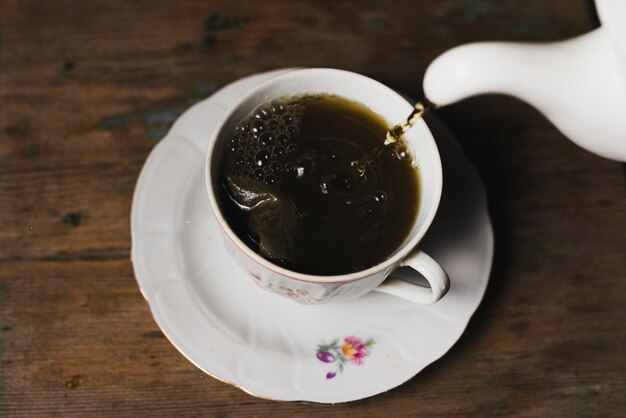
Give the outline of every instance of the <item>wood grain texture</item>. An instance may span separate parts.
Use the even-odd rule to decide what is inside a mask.
[[[495,267],[485,299],[459,343],[445,356],[403,386],[367,400],[333,406],[297,403],[278,403],[257,399],[202,374],[174,349],[158,330],[136,285],[130,261],[129,209],[136,178],[148,153],[178,115],[191,104],[231,81],[259,71],[288,66],[327,66],[357,71],[418,97],[427,63],[446,49],[464,42],[494,39],[530,41],[555,40],[584,33],[593,26],[587,2],[558,0],[324,1],[75,1],[3,0],[0,4],[0,415],[9,417],[70,416],[214,416],[218,417],[313,416],[415,416],[438,417],[512,416],[521,417],[618,417],[626,413],[626,181],[624,166],[589,154],[569,142],[534,109],[511,98],[491,96],[471,99],[436,112],[455,134],[487,186],[496,235]]]

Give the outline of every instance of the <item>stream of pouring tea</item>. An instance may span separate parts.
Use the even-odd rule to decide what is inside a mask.
[[[355,170],[358,176],[362,176],[366,173],[367,166],[383,153],[388,145],[398,142],[401,138],[403,134],[407,132],[418,120],[422,118],[425,112],[433,108],[432,104],[426,100],[418,101],[414,106],[413,110],[406,120],[394,126],[387,131],[385,140],[383,145],[377,147],[360,160],[352,162],[352,166]]]

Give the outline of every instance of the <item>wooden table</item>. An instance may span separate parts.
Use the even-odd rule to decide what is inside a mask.
[[[338,406],[262,401],[203,374],[178,353],[159,331],[138,289],[130,261],[129,211],[135,182],[146,156],[179,114],[226,83],[255,72],[289,66],[328,66],[360,72],[417,97],[421,94],[421,81],[426,67],[438,54],[462,42],[495,39],[530,41],[556,40],[584,33],[595,25],[593,10],[586,1],[461,1],[295,1],[277,0],[235,2],[197,1],[75,1],[3,0],[0,11],[0,414],[7,417],[190,416],[468,416],[577,417],[624,416],[626,409],[626,187],[624,166],[585,152],[563,137],[539,112],[515,99],[495,96],[475,98],[436,112],[456,135],[486,184],[496,235],[495,264],[487,295],[460,342],[445,356],[404,385],[376,397]]]

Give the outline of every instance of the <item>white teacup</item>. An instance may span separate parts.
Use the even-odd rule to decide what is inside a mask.
[[[257,85],[229,109],[213,134],[208,148],[206,168],[206,182],[211,205],[222,231],[226,248],[240,266],[248,272],[259,286],[265,290],[283,295],[305,304],[315,304],[358,297],[373,290],[390,294],[417,303],[433,303],[445,295],[449,287],[449,279],[443,268],[427,254],[416,248],[435,216],[442,192],[442,168],[439,153],[431,132],[423,120],[419,120],[404,136],[414,156],[421,177],[420,207],[412,229],[404,243],[386,260],[367,269],[355,273],[331,276],[310,275],[288,270],[269,261],[258,254],[240,240],[223,216],[218,197],[219,184],[217,171],[229,136],[238,123],[259,105],[274,98],[310,93],[329,93],[363,104],[383,117],[390,126],[402,121],[413,109],[412,105],[397,93],[379,82],[355,73],[333,69],[313,69],[288,70]],[[428,282],[430,287],[407,282],[388,276],[400,266],[408,266],[420,273]]]

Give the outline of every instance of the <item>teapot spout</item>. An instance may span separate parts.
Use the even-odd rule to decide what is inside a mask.
[[[427,98],[438,107],[454,103],[468,97],[488,93],[504,94],[514,96],[531,104],[544,114],[562,132],[579,145],[593,152],[611,159],[626,161],[626,87],[618,58],[603,27],[589,33],[566,41],[541,44],[531,44],[496,42],[474,43],[453,48],[435,59],[427,69],[424,79],[424,91]]]

